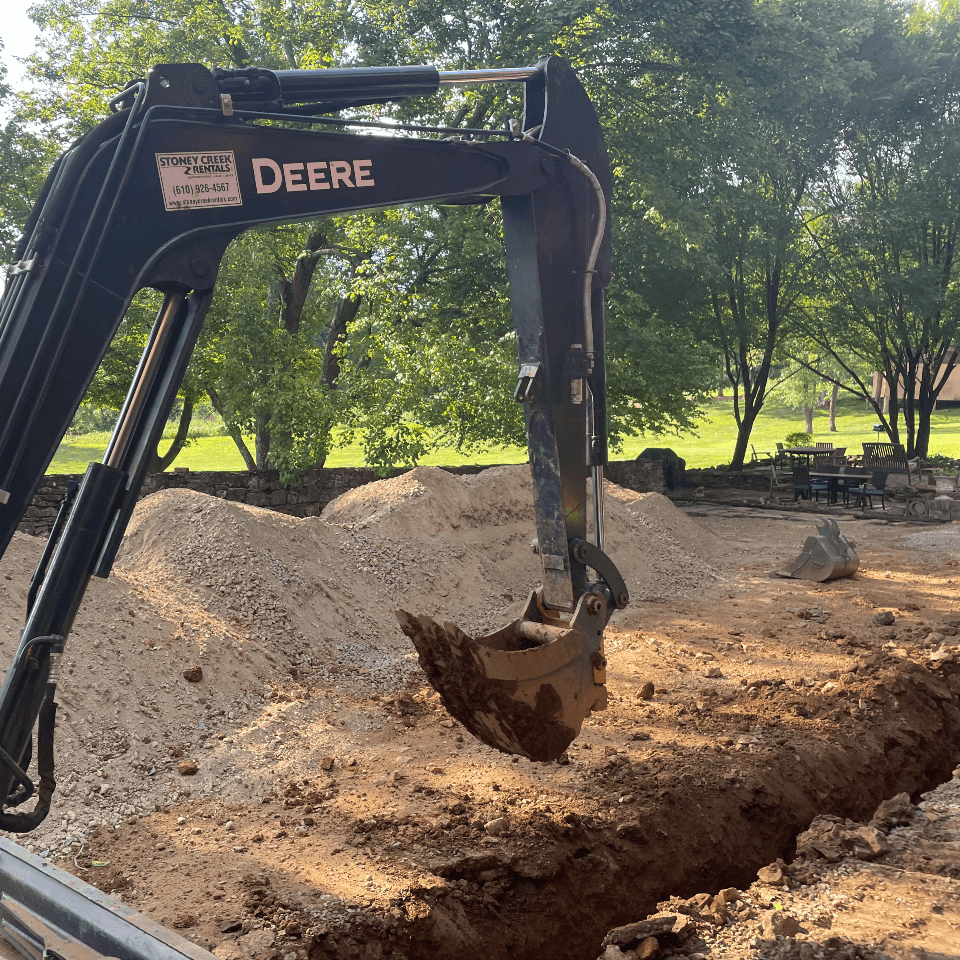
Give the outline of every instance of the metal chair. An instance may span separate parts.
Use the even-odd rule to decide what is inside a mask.
[[[868,501],[871,509],[873,508],[873,497],[879,496],[881,503],[881,508],[885,511],[885,486],[890,471],[876,470],[872,472],[870,481],[862,486],[850,491],[855,494],[854,506],[865,508]]]
[[[811,500],[815,498],[819,502],[819,493],[828,491],[829,483],[811,480],[809,467],[797,465],[793,470],[794,501],[801,499]]]

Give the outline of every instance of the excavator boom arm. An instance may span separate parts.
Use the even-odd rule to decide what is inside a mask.
[[[53,790],[51,737],[56,666],[90,576],[107,576],[209,305],[222,256],[229,242],[248,228],[373,208],[425,202],[479,202],[500,196],[520,364],[517,399],[525,404],[544,583],[533,617],[556,629],[558,618],[581,630],[583,597],[593,597],[592,631],[599,636],[611,611],[626,604],[626,589],[612,590],[602,562],[575,547],[587,540],[587,475],[597,480],[606,457],[603,288],[609,278],[609,171],[600,123],[582,87],[566,64],[553,57],[532,68],[444,75],[429,67],[304,71],[211,71],[197,64],[162,64],[113,99],[114,114],[75,143],[54,166],[27,224],[0,303],[0,551],[6,549],[137,290],[151,287],[166,295],[102,463],[94,463],[64,509],[35,576],[19,650],[0,690],[0,801],[18,807],[35,789],[26,772],[39,717],[40,798],[34,814],[0,813],[0,827],[25,831],[43,819]],[[397,129],[347,133],[357,123],[313,114],[431,93],[442,83],[524,81],[525,117],[511,132],[477,131],[441,139],[397,135]],[[589,568],[601,573],[597,585],[588,581]],[[265,124],[282,118],[300,126]]]

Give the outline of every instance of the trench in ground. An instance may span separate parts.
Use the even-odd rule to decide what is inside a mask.
[[[474,958],[524,960],[558,955],[563,960],[595,960],[606,932],[654,913],[658,901],[731,887],[745,888],[756,879],[757,870],[779,858],[791,860],[796,836],[820,813],[861,821],[869,821],[881,801],[904,791],[916,798],[949,778],[960,757],[960,710],[954,689],[960,689],[960,666],[953,663],[951,676],[914,666],[886,671],[886,698],[871,722],[858,726],[842,725],[802,744],[790,743],[758,762],[746,753],[740,766],[674,754],[672,776],[657,778],[662,787],[625,777],[626,784],[637,796],[629,818],[591,819],[572,817],[553,836],[540,834],[533,845],[509,860],[485,850],[434,865],[434,871],[451,883],[452,888],[426,897],[424,915],[370,937],[329,935],[310,946],[309,960],[394,957],[409,960],[464,960]],[[484,907],[469,897],[458,897],[458,880],[477,890],[493,877],[506,889],[496,906]],[[597,782],[598,791],[614,785]],[[614,767],[608,780],[621,776]]]

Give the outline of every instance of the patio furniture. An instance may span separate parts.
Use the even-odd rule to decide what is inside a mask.
[[[781,501],[781,494],[786,495],[792,493],[792,486],[789,479],[778,467],[776,460],[770,463],[771,473],[769,499]]]
[[[751,443],[751,450],[752,452],[751,463],[766,463],[773,459],[773,454],[769,452],[758,452],[755,447],[755,445]]]
[[[807,445],[808,446],[802,446],[784,447],[783,452],[790,458],[791,464],[801,463],[805,465],[809,465],[811,459],[819,453],[823,452],[821,448]]]
[[[885,486],[890,471],[884,470],[873,470],[870,481],[850,491],[855,494],[854,506],[866,507],[869,502],[869,508],[873,509],[873,498],[879,496],[881,504],[881,508],[885,511]]]
[[[866,483],[870,478],[870,474],[851,470],[843,464],[822,464],[810,470],[810,482],[826,484],[829,504],[835,504],[842,498],[844,505],[848,504],[850,491]]]
[[[909,483],[921,483],[921,471],[923,463],[921,458],[907,459],[905,448],[902,444],[885,442],[881,443],[864,443],[863,447],[863,468],[868,469],[884,469],[888,472],[907,473]]]
[[[815,498],[819,502],[819,492],[829,492],[829,483],[824,480],[812,480],[809,466],[794,466],[793,476],[794,501],[801,499],[811,500]]]

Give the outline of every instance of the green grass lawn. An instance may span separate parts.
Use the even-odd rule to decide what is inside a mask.
[[[645,447],[670,447],[686,460],[688,468],[706,467],[729,463],[737,436],[730,399],[712,401],[697,432],[678,436],[629,437],[620,451],[612,451],[611,459],[634,459]],[[814,420],[814,433],[816,441],[832,441],[836,447],[846,446],[848,453],[859,452],[863,443],[882,439],[871,429],[877,418],[872,409],[852,398],[840,400],[835,433],[828,432],[828,412],[817,409]],[[199,471],[245,469],[233,440],[224,436],[201,436],[182,452],[173,465]],[[761,412],[751,439],[758,452],[771,454],[787,434],[804,429],[803,417],[796,411],[783,409],[772,403]],[[100,460],[110,436],[106,432],[72,438],[61,445],[49,469],[49,473],[83,473],[89,460]],[[525,449],[510,447],[493,447],[488,449],[460,455],[448,449],[423,458],[423,465],[493,464],[526,462]],[[960,458],[960,408],[934,413],[930,451]],[[326,467],[363,466],[362,451],[358,443],[336,447],[327,459]]]

